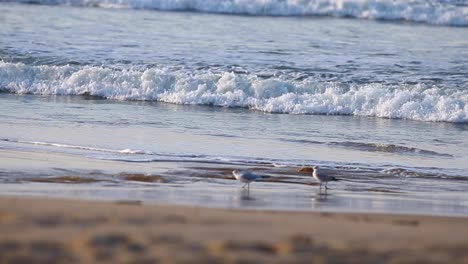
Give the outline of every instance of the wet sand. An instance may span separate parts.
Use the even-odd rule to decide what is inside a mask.
[[[364,168],[344,167],[331,167],[323,169],[330,175],[335,176],[341,181],[330,183],[328,193],[320,191],[317,183],[311,176],[311,171],[307,169],[309,164],[302,166],[275,167],[270,164],[216,163],[199,161],[181,162],[175,161],[141,162],[126,162],[95,159],[72,154],[43,152],[32,152],[3,149],[0,153],[0,196],[32,196],[96,201],[101,200],[112,201],[126,199],[138,200],[147,203],[224,208],[297,211],[319,211],[373,213],[395,213],[435,215],[468,216],[468,200],[466,194],[468,183],[467,176],[447,177],[429,174],[414,175],[400,169],[385,171]],[[265,176],[262,180],[252,184],[250,194],[242,189],[242,184],[232,176],[233,169],[248,169]]]
[[[94,262],[123,263],[341,263],[415,263],[468,263],[468,218],[373,214],[233,210],[147,204],[136,201],[105,202],[52,199],[2,197],[0,201],[0,263],[90,263]]]

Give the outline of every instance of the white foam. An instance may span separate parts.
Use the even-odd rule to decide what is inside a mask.
[[[148,154],[146,155],[150,154],[154,154],[153,153],[149,151],[137,150],[127,149],[123,149],[125,150],[121,150],[117,151],[118,153],[123,154]]]
[[[271,16],[334,16],[372,19],[403,20],[420,22],[441,25],[468,26],[468,8],[466,4],[462,5],[461,1],[453,0],[414,0],[410,1],[404,0],[219,0],[215,1],[203,0],[10,0],[10,1],[53,5],[60,4],[78,6],[87,6],[109,8],[121,8],[152,9],[170,11],[189,11],[231,14],[266,15]]]
[[[438,121],[468,123],[468,90],[452,89],[419,84],[413,85],[389,85],[374,83],[344,87],[337,83],[321,82],[308,78],[298,81],[293,79],[281,78],[262,79],[255,75],[237,74],[230,72],[221,73],[172,71],[164,68],[153,68],[142,71],[132,70],[113,70],[108,68],[87,66],[83,67],[73,66],[29,66],[24,64],[0,62],[0,89],[19,94],[64,95],[74,95],[87,94],[111,99],[126,100],[152,100],[180,104],[193,104],[248,108],[268,112],[298,114],[318,114],[371,116],[429,121]]]

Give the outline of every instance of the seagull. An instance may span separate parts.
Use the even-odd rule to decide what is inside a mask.
[[[251,182],[261,178],[263,177],[259,175],[257,175],[249,171],[244,171],[242,172],[235,170],[231,172],[235,177],[236,179],[245,184],[243,187],[245,190],[245,186],[247,186],[248,190]]]
[[[313,166],[313,172],[312,174],[313,178],[317,180],[320,184],[320,189],[322,189],[322,183],[325,182],[325,189],[328,189],[327,185],[329,181],[338,181],[338,179],[332,176],[330,176],[321,171],[318,166]]]

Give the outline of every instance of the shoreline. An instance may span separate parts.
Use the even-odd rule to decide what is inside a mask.
[[[370,170],[354,171],[336,167],[327,171],[343,181],[334,184],[328,193],[320,192],[316,182],[307,171],[301,171],[301,167],[275,167],[268,165],[234,164],[215,164],[199,161],[183,163],[177,161],[153,162],[124,162],[94,159],[76,154],[39,151],[22,151],[7,149],[0,153],[0,163],[3,167],[0,177],[1,186],[0,196],[20,196],[29,195],[73,199],[85,199],[95,201],[138,200],[144,203],[154,203],[193,206],[205,206],[211,208],[228,208],[274,210],[312,212],[310,211],[379,213],[394,212],[400,214],[413,213],[419,215],[468,216],[468,209],[465,194],[464,181],[434,178],[430,175],[417,175],[410,178],[398,175],[399,169],[387,174],[381,171],[379,175]],[[241,184],[232,176],[231,171],[238,168],[254,170],[269,177],[253,184],[250,193],[241,188]],[[439,188],[434,189],[434,184],[438,184]]]
[[[174,263],[197,262],[223,263],[258,262],[264,263],[279,262],[301,263],[315,261],[328,263],[345,262],[373,263],[382,261],[396,263],[421,261],[427,263],[445,262],[464,263],[468,262],[468,218],[458,217],[382,214],[319,212],[297,212],[230,209],[219,209],[184,206],[145,204],[129,201],[106,202],[24,197],[10,197],[0,196],[0,263],[12,263],[18,260],[34,262],[74,263],[97,262]]]

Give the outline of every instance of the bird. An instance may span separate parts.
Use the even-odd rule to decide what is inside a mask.
[[[312,169],[313,169],[313,173],[312,174],[313,178],[317,180],[320,184],[320,189],[322,189],[322,183],[325,183],[325,189],[328,189],[327,185],[329,181],[338,181],[338,179],[336,177],[327,175],[322,171],[320,170],[318,166],[313,166]]]
[[[262,176],[255,174],[249,171],[243,171],[241,172],[237,170],[233,170],[232,173],[236,179],[243,183],[245,183],[243,187],[245,189],[246,185],[249,190],[250,184],[251,182],[256,180],[262,178]]]

